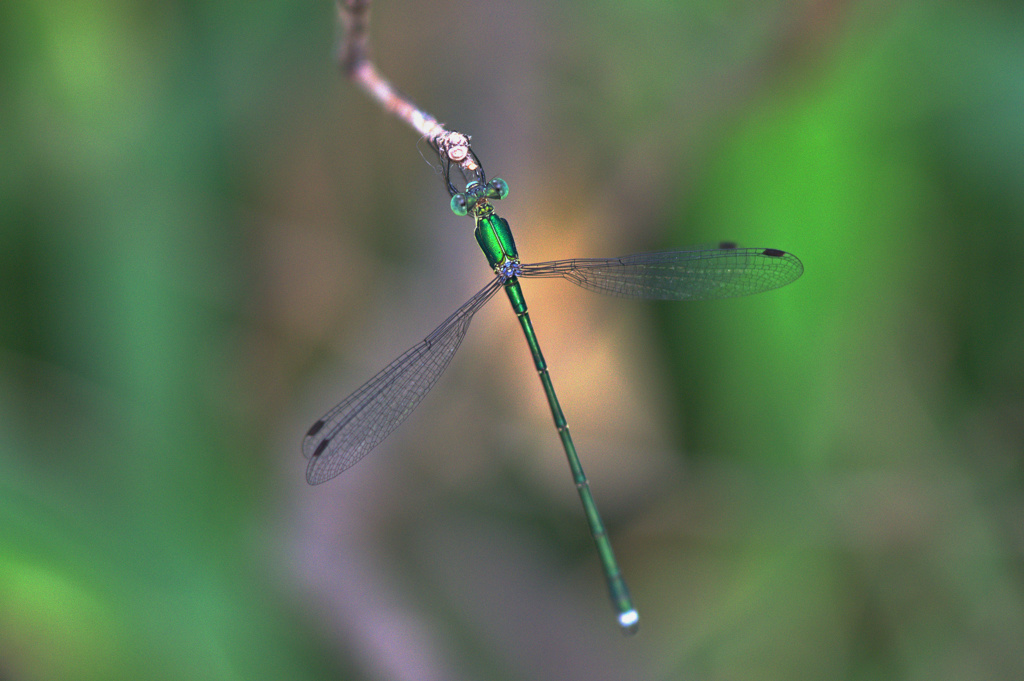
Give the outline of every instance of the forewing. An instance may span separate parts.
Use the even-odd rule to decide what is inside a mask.
[[[309,430],[303,441],[303,454],[310,459],[307,469],[307,479],[310,484],[319,484],[337,475],[357,462],[395,430],[419,404],[445,370],[465,336],[473,316],[494,294],[501,286],[501,280],[497,277],[456,311],[420,343],[409,349],[315,423]]]
[[[803,272],[803,265],[795,255],[776,249],[752,248],[717,248],[640,254],[604,259],[574,259],[522,265],[522,276],[562,277],[588,290],[619,297],[673,300],[705,300],[749,295],[781,287],[797,279]]]

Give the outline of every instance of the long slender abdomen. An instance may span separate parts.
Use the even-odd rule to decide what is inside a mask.
[[[590,487],[575,449],[568,426],[557,397],[529,315],[521,288],[516,277],[510,277],[504,284],[513,309],[519,320],[531,352],[539,376],[583,506],[591,534],[596,544],[612,602],[619,615],[619,623],[627,633],[634,633],[637,629],[638,617],[615,557],[606,531],[591,492]]]

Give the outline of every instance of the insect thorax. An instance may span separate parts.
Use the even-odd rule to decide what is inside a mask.
[[[477,216],[474,235],[491,268],[501,274],[500,268],[504,266],[518,267],[519,258],[512,233],[507,221],[491,211],[487,215]]]

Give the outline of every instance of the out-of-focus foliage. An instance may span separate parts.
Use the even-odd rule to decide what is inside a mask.
[[[454,218],[425,146],[340,77],[331,60],[336,31],[332,2],[6,2],[0,6],[0,679],[943,679],[1024,677],[1024,475],[1024,14],[1011,2],[383,2],[374,7],[373,46],[383,70],[425,109],[470,135],[489,173],[507,179],[513,191],[497,208],[512,223],[524,261],[600,256],[726,240],[796,252],[807,271],[793,286],[754,298],[687,305],[606,300],[557,282],[523,282],[534,321],[582,458],[642,616],[639,637],[618,635],[575,493],[515,319],[500,299],[479,315],[459,357],[418,412],[366,461],[324,487],[306,487],[298,441],[310,423],[466,300],[489,277],[465,219]]]

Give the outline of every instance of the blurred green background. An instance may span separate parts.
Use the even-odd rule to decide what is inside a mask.
[[[380,2],[371,27],[376,58],[398,87],[443,121],[470,134],[489,174],[506,178],[513,192],[498,208],[512,223],[524,261],[616,255],[726,240],[795,252],[807,269],[795,285],[750,299],[681,304],[605,300],[556,280],[523,283],[551,372],[642,618],[637,639],[618,634],[577,498],[516,321],[500,298],[479,314],[458,358],[415,415],[364,462],[322,487],[307,487],[299,443],[309,424],[448,315],[489,279],[467,220],[454,218],[425,144],[339,76],[331,59],[337,33],[331,2],[6,2],[0,5],[0,679],[745,679],[1024,679],[1024,14],[1016,2],[652,2]]]

